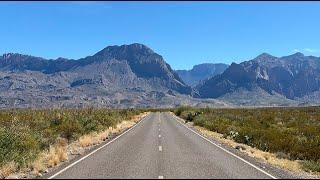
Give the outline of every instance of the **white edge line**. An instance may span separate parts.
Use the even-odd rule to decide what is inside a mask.
[[[178,120],[179,119],[176,119],[180,117],[174,116],[176,120],[177,121],[186,128],[188,129],[202,138],[212,144],[229,154],[235,157],[251,166],[256,169],[265,174],[273,179],[277,179],[276,177],[263,170],[255,165],[240,157],[229,151],[218,145],[202,135],[190,128]]]
[[[101,149],[105,147],[116,140],[130,131],[139,124],[147,117],[151,114],[149,114],[143,118],[136,124],[130,128],[128,129],[124,132],[113,139],[104,145],[96,149],[90,153],[80,159],[69,165],[55,174],[49,177],[48,179],[52,179],[59,175],[60,174],[67,170],[73,166],[77,164],[83,160],[87,158]]]

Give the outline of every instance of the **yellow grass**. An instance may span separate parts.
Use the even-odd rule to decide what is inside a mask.
[[[131,120],[132,121],[136,123],[142,119],[143,118],[147,116],[150,112],[146,112],[142,113],[133,117]]]
[[[48,168],[57,166],[58,164],[67,160],[68,160],[67,149],[67,142],[66,144],[64,139],[59,142],[52,146],[50,146],[49,150],[40,154],[36,161],[35,161],[31,164],[32,172],[33,175],[40,176],[41,174],[41,172],[43,172]],[[63,141],[64,141],[65,142],[60,142]]]
[[[104,131],[99,134],[99,140],[101,141],[105,141],[108,137],[112,129],[112,127],[109,127],[108,129]]]
[[[42,172],[46,170],[47,168],[45,164],[45,159],[43,158],[47,155],[44,153],[45,152],[41,153],[38,159],[31,164],[31,168],[32,168],[34,174],[37,174]]]
[[[89,135],[85,135],[85,136],[79,138],[79,143],[81,147],[87,147],[92,145],[92,140],[90,136]]]
[[[17,168],[16,164],[13,162],[11,162],[9,163],[4,166],[0,168],[0,179],[3,179],[7,177],[11,174],[15,172]]]
[[[71,151],[75,153],[79,152],[81,149],[82,148],[88,147],[99,144],[106,140],[109,136],[111,134],[117,134],[121,132],[125,129],[129,128],[133,126],[144,117],[148,115],[149,113],[150,112],[145,112],[135,116],[130,120],[126,121],[122,121],[122,122],[116,125],[116,128],[110,127],[104,131],[98,133],[96,132],[80,137],[79,140],[72,144],[72,149]]]
[[[62,138],[58,139],[55,145],[50,146],[49,150],[42,152],[36,160],[32,163],[30,165],[31,170],[33,175],[40,176],[42,172],[43,172],[49,168],[54,167],[60,164],[60,163],[68,160],[68,147],[70,150],[71,154],[82,154],[84,148],[99,144],[107,139],[112,132],[117,134],[126,129],[131,127],[144,117],[150,113],[146,112],[139,115],[134,116],[131,120],[121,122],[114,128],[110,127],[104,131],[98,133],[94,132],[87,135],[82,136],[76,141],[68,145],[67,140]],[[12,162],[8,164],[0,169],[0,179],[7,177],[17,171],[16,164]]]
[[[75,149],[78,148],[90,147],[90,146],[99,144],[107,139],[110,134],[117,134],[126,129],[131,127],[148,114],[147,112],[134,116],[131,120],[125,121],[123,121],[115,126],[117,127],[115,128],[110,127],[104,131],[98,133],[96,132],[80,137],[78,141],[73,145],[74,151],[78,151]]]
[[[300,165],[299,161],[293,161],[286,159],[280,159],[276,157],[276,155],[271,153],[262,151],[258,149],[251,147],[247,145],[238,143],[232,140],[223,138],[222,134],[216,132],[210,131],[202,127],[196,126],[194,127],[203,135],[207,137],[211,137],[217,140],[221,143],[225,144],[234,148],[238,146],[244,147],[244,149],[240,148],[241,151],[250,156],[259,159],[263,161],[282,168],[297,172],[303,172],[302,166]]]
[[[51,146],[47,155],[46,158],[47,163],[48,167],[52,167],[57,166],[60,162],[64,162],[64,161],[68,160],[67,151],[67,146],[64,146],[58,145],[56,146]]]

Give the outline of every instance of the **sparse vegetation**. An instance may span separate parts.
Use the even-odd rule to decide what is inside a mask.
[[[0,110],[0,176],[6,177],[9,174],[17,169],[31,167],[40,171],[44,169],[42,161],[46,161],[48,167],[57,165],[59,162],[67,160],[66,147],[69,143],[79,139],[82,146],[87,146],[93,143],[92,138],[96,141],[104,140],[112,130],[111,126],[115,129],[119,123],[130,119],[135,115],[139,114],[146,110],[136,110],[132,109],[126,110],[90,109],[56,109],[40,110],[23,109],[19,110]],[[93,132],[100,133],[93,136]]]
[[[320,161],[305,161],[304,160],[303,165],[306,171],[320,172]]]
[[[319,164],[320,160],[320,107],[282,108],[269,108],[247,109],[214,109],[202,108],[204,109],[184,107],[172,110],[175,114],[189,121],[193,121],[195,125],[223,134],[224,138],[231,139],[239,143],[245,144],[263,151],[273,153],[280,159],[299,160],[302,162],[302,166],[308,171],[313,171],[320,172]]]
[[[66,152],[66,146],[72,142],[78,142],[74,146],[74,152],[78,151],[78,147],[84,148],[104,141],[110,133],[117,133],[119,129],[132,126],[133,121],[125,121],[145,111],[168,111],[168,109],[153,109],[143,110],[129,109],[125,110],[91,109],[54,109],[40,110],[22,109],[20,110],[4,110],[0,111],[0,176],[5,177],[19,169],[28,168],[34,169],[36,172],[40,172],[59,163],[68,159]],[[269,108],[247,109],[220,109],[200,108],[182,107],[175,109],[171,109],[175,114],[199,127],[222,134],[224,138],[247,145],[248,146],[239,146],[238,149],[247,149],[251,147],[259,149],[268,153],[273,153],[274,157],[270,155],[269,156],[287,161],[292,160],[297,160],[301,161],[301,166],[307,171],[320,172],[320,107],[288,108]]]

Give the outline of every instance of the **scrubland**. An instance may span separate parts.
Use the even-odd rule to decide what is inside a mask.
[[[201,129],[221,134],[222,138],[254,148],[263,151],[268,161],[267,152],[273,160],[278,159],[277,164],[281,164],[298,167],[306,171],[320,172],[320,107],[279,108],[263,108],[249,109],[245,108],[231,109],[217,109],[201,108],[182,107],[175,109],[171,109],[174,113],[189,122],[193,122],[193,124]]]
[[[68,160],[68,153],[79,154],[86,148],[100,143],[106,140],[110,135],[132,126],[138,121],[143,113],[149,111],[171,111],[188,122],[192,122],[201,131],[221,139],[236,147],[241,144],[240,150],[247,151],[256,157],[261,157],[270,162],[277,165],[290,167],[294,170],[297,169],[319,173],[320,169],[320,107],[282,108],[264,108],[248,109],[244,108],[232,109],[223,109],[201,108],[182,107],[173,109],[50,109],[35,110],[31,109],[0,110],[0,178],[4,178],[15,172],[31,171],[37,173],[44,171],[48,168],[57,166],[61,162]]]
[[[97,144],[105,140],[111,133],[115,133],[120,130],[132,126],[138,119],[136,116],[147,110],[128,109],[124,110],[110,109],[46,109],[40,110],[24,109],[0,110],[0,178],[6,177],[12,173],[20,171],[32,171],[39,173],[49,167],[53,167],[68,159],[67,150],[67,146],[71,144],[74,146],[85,147]],[[73,148],[76,150],[80,148]]]

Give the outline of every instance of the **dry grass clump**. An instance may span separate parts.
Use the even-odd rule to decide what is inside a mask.
[[[118,124],[117,124],[115,128],[109,127],[108,129],[98,133],[96,132],[91,133],[87,135],[81,136],[78,141],[80,147],[87,147],[99,144],[107,139],[110,134],[117,134],[124,130],[125,129],[132,127],[135,123],[134,121],[124,121]]]
[[[17,164],[14,162],[10,162],[5,165],[1,167],[0,168],[0,179],[3,179],[7,177],[11,174],[15,172],[17,169]]]
[[[85,135],[79,138],[79,143],[81,147],[87,147],[98,144],[100,141],[100,139],[98,139],[97,133],[92,133],[88,135]]]
[[[33,172],[33,174],[38,175],[38,174],[43,172],[47,169],[47,165],[46,164],[48,163],[45,163],[45,158],[47,155],[46,153],[42,152],[36,160],[32,163],[31,164],[31,168]]]
[[[47,157],[48,167],[52,167],[56,166],[61,162],[63,162],[67,160],[68,158],[67,154],[66,147],[63,147],[60,146],[56,147],[50,147],[48,156]]]
[[[135,123],[136,122],[128,121],[124,121],[120,123],[119,123],[114,130],[116,134],[117,133],[120,131],[118,130],[121,130],[132,127]]]
[[[136,123],[142,119],[143,118],[147,116],[150,112],[145,112],[141,113],[132,117],[130,121],[132,121]]]
[[[109,135],[111,131],[112,130],[108,130],[110,129],[103,131],[99,133],[96,132],[88,134],[88,135],[81,136],[78,141],[79,145],[84,148],[99,144],[104,141],[106,140]]]
[[[60,163],[68,160],[67,150],[67,146],[68,144],[66,139],[58,139],[56,144],[50,146],[49,150],[47,150],[41,153],[40,154],[37,159],[30,164],[30,167],[32,171],[32,174],[36,176],[41,176],[41,173],[47,170],[48,168],[57,166]]]
[[[111,133],[113,128],[111,127],[108,128],[108,129],[100,133],[99,134],[99,140],[101,141],[105,141],[108,137],[110,133]]]
[[[52,167],[57,166],[60,162],[64,162],[64,161],[68,160],[67,151],[67,140],[65,139],[61,139],[56,145],[50,146],[49,150],[45,157],[45,165],[46,163],[48,167]]]

